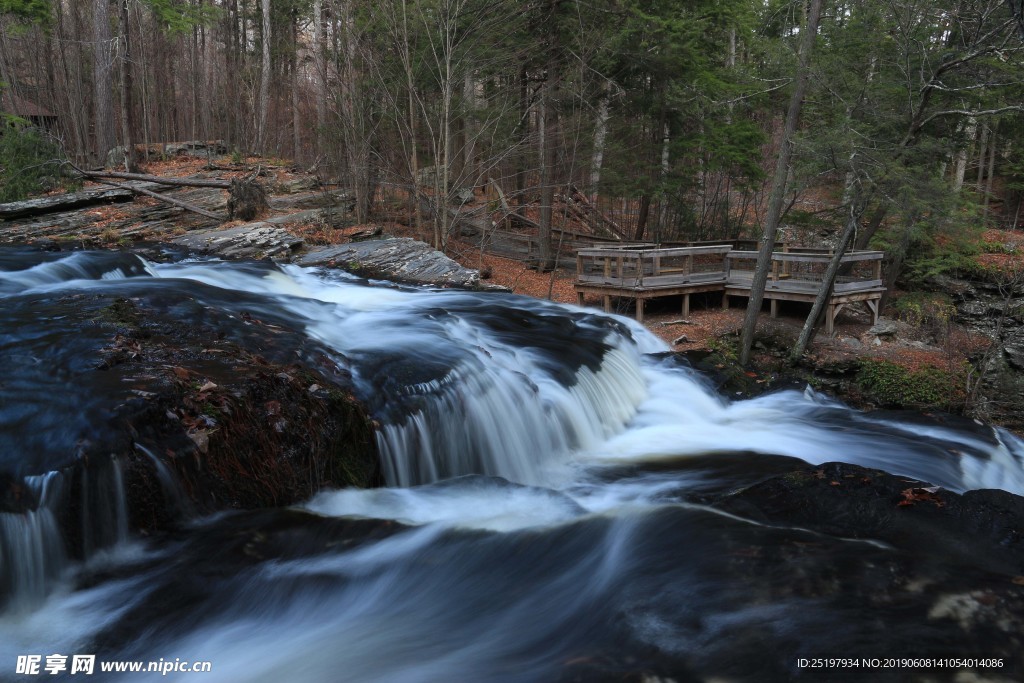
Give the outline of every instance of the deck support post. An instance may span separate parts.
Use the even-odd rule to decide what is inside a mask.
[[[870,299],[865,301],[865,305],[866,304],[869,310],[872,315],[872,321],[873,325],[878,323],[878,312],[879,299]]]
[[[681,313],[683,318],[689,318],[690,302],[690,294],[684,294],[682,298],[682,309]]]
[[[778,317],[778,299],[770,299],[770,317],[774,319]]]
[[[636,318],[637,322],[643,322],[644,314],[644,299],[638,297],[636,300]]]

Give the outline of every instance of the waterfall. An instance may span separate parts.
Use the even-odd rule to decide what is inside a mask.
[[[16,611],[28,609],[35,606],[45,597],[53,583],[67,566],[63,538],[55,514],[62,500],[63,483],[61,474],[55,472],[40,476],[26,477],[23,481],[27,496],[39,502],[37,507],[20,513],[0,512],[0,608]]]
[[[628,349],[609,350],[600,369],[595,372],[584,366],[577,371],[574,385],[566,387],[543,376],[536,368],[525,364],[517,370],[478,363],[454,370],[445,382],[416,387],[412,391],[426,398],[418,410],[399,421],[382,426],[377,439],[389,486],[409,486],[472,473],[495,475],[520,483],[537,484],[551,480],[552,472],[574,450],[589,450],[624,427],[647,392],[636,359],[631,357]]]
[[[149,263],[130,255],[9,255],[0,250],[0,302],[12,323],[0,343],[0,360],[10,369],[0,394],[0,635],[0,668],[21,656],[97,652],[97,660],[212,661],[211,682],[350,679],[368,681],[707,680],[792,680],[796,658],[863,648],[850,656],[980,657],[1018,651],[1013,610],[1020,568],[1015,528],[998,524],[1013,517],[1004,492],[983,492],[942,508],[922,491],[885,477],[889,496],[883,499],[858,475],[822,484],[792,457],[817,466],[834,460],[876,468],[958,492],[989,487],[1024,494],[1024,442],[1008,432],[980,425],[859,413],[813,390],[777,392],[746,401],[723,398],[639,324],[615,316],[511,295],[409,288],[363,281],[337,272],[258,263]],[[307,364],[312,356],[345,380],[377,425],[375,436],[387,487],[322,491],[291,509],[222,512],[131,543],[125,474],[153,473],[156,498],[186,517],[192,511],[182,487],[151,434],[105,429],[123,402],[153,400],[138,374],[101,371],[94,360],[115,335],[127,338],[134,318],[166,314],[159,324],[192,323],[209,313],[209,328],[245,350]],[[862,485],[868,493],[819,526],[784,504],[781,516],[756,495],[759,487],[791,480],[818,484],[794,505],[834,500]],[[976,637],[945,613],[998,626]],[[861,527],[833,531],[828,524],[866,518]],[[138,680],[165,680],[161,673],[143,672]]]
[[[68,549],[68,534],[78,540],[80,554],[86,558],[129,540],[129,521],[122,466],[118,458],[112,457],[94,466],[72,471],[53,471],[40,475],[24,477],[21,481],[28,504],[20,511],[0,512],[0,608],[5,604],[8,610],[28,609],[38,605],[52,589],[55,583],[71,565]],[[61,518],[69,519],[75,528],[62,528]]]

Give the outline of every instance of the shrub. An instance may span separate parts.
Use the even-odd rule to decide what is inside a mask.
[[[956,308],[952,300],[947,294],[941,293],[919,292],[908,292],[900,295],[892,301],[892,306],[896,313],[896,317],[910,324],[927,331],[937,338],[941,338],[946,335],[949,324],[956,312]]]
[[[9,123],[0,130],[0,202],[20,201],[31,195],[46,191],[62,185],[67,187],[73,183],[63,175],[61,165],[63,156],[59,147],[47,139],[36,129],[14,121]]]
[[[887,407],[910,408],[940,408],[950,410],[962,403],[964,396],[965,379],[962,368],[954,372],[933,366],[924,366],[918,369],[911,369],[885,360],[865,359],[861,364],[855,381],[859,389],[873,402]]]

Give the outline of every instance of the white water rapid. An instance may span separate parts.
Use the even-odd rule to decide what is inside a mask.
[[[151,543],[125,539],[124,496],[107,491],[96,513],[118,543],[112,551],[75,565],[61,551],[49,487],[61,474],[30,472],[38,505],[25,513],[0,513],[0,575],[17,597],[0,616],[0,680],[20,654],[98,652],[108,660],[210,661],[210,673],[135,673],[131,681],[360,682],[619,680],[641,656],[644,671],[669,672],[682,682],[691,670],[729,680],[784,680],[789,664],[761,672],[752,653],[779,646],[789,653],[877,637],[876,621],[838,601],[788,590],[808,577],[800,572],[801,555],[785,556],[772,571],[726,577],[722,568],[737,558],[767,558],[779,548],[819,548],[826,566],[885,566],[894,552],[890,544],[768,524],[703,504],[700,493],[731,491],[786,471],[786,456],[815,464],[838,460],[919,479],[956,492],[993,487],[1024,496],[1024,443],[1006,431],[983,426],[966,430],[857,412],[808,388],[730,402],[667,353],[666,345],[631,320],[518,296],[406,288],[364,281],[335,271],[193,260],[159,265],[130,256],[74,254],[0,272],[0,297],[14,310],[32,310],[46,297],[113,292],[119,297],[160,296],[225,311],[242,328],[251,321],[298,332],[327,349],[377,423],[376,437],[387,488],[329,490],[290,510],[227,514],[193,520],[174,534]],[[162,488],[185,511],[184,493],[156,452],[136,445],[155,466]],[[10,330],[3,348],[12,354],[29,334]],[[121,472],[115,459],[106,486],[117,486]],[[74,422],[57,415],[47,423],[69,429]]]

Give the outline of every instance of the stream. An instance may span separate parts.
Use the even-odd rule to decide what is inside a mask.
[[[21,656],[93,654],[98,662],[92,680],[299,681],[620,681],[923,680],[954,680],[956,669],[809,670],[797,665],[799,658],[1003,657],[997,677],[1020,673],[1020,632],[1001,628],[996,609],[975,594],[993,590],[1008,618],[1019,616],[1021,549],[993,539],[991,558],[945,544],[941,531],[919,542],[886,533],[888,518],[855,534],[749,513],[735,497],[778,477],[839,462],[927,483],[946,496],[988,488],[1024,496],[1024,442],[1006,431],[965,420],[859,412],[809,388],[729,401],[645,328],[626,318],[514,295],[407,287],[368,281],[335,270],[186,258],[159,264],[121,252],[46,253],[14,248],[0,251],[0,360],[0,475],[22,487],[29,502],[0,513],[0,680],[35,680],[15,671]],[[318,349],[329,355],[373,419],[384,488],[324,490],[295,506],[190,516],[184,503],[175,529],[145,537],[132,532],[117,457],[94,468],[81,558],[70,557],[60,533],[61,506],[83,446],[113,440],[112,407],[139,394],[89,360],[110,343],[110,328],[82,323],[84,314],[120,300],[135,301],[173,321],[214,320],[222,338],[252,342],[253,319],[273,328],[274,346],[258,341],[265,356],[305,363]],[[103,672],[99,661],[210,662],[210,672]],[[165,490],[181,495],[157,448],[148,448]],[[38,679],[78,680],[83,674],[40,669]],[[917,514],[890,501],[885,515]]]

